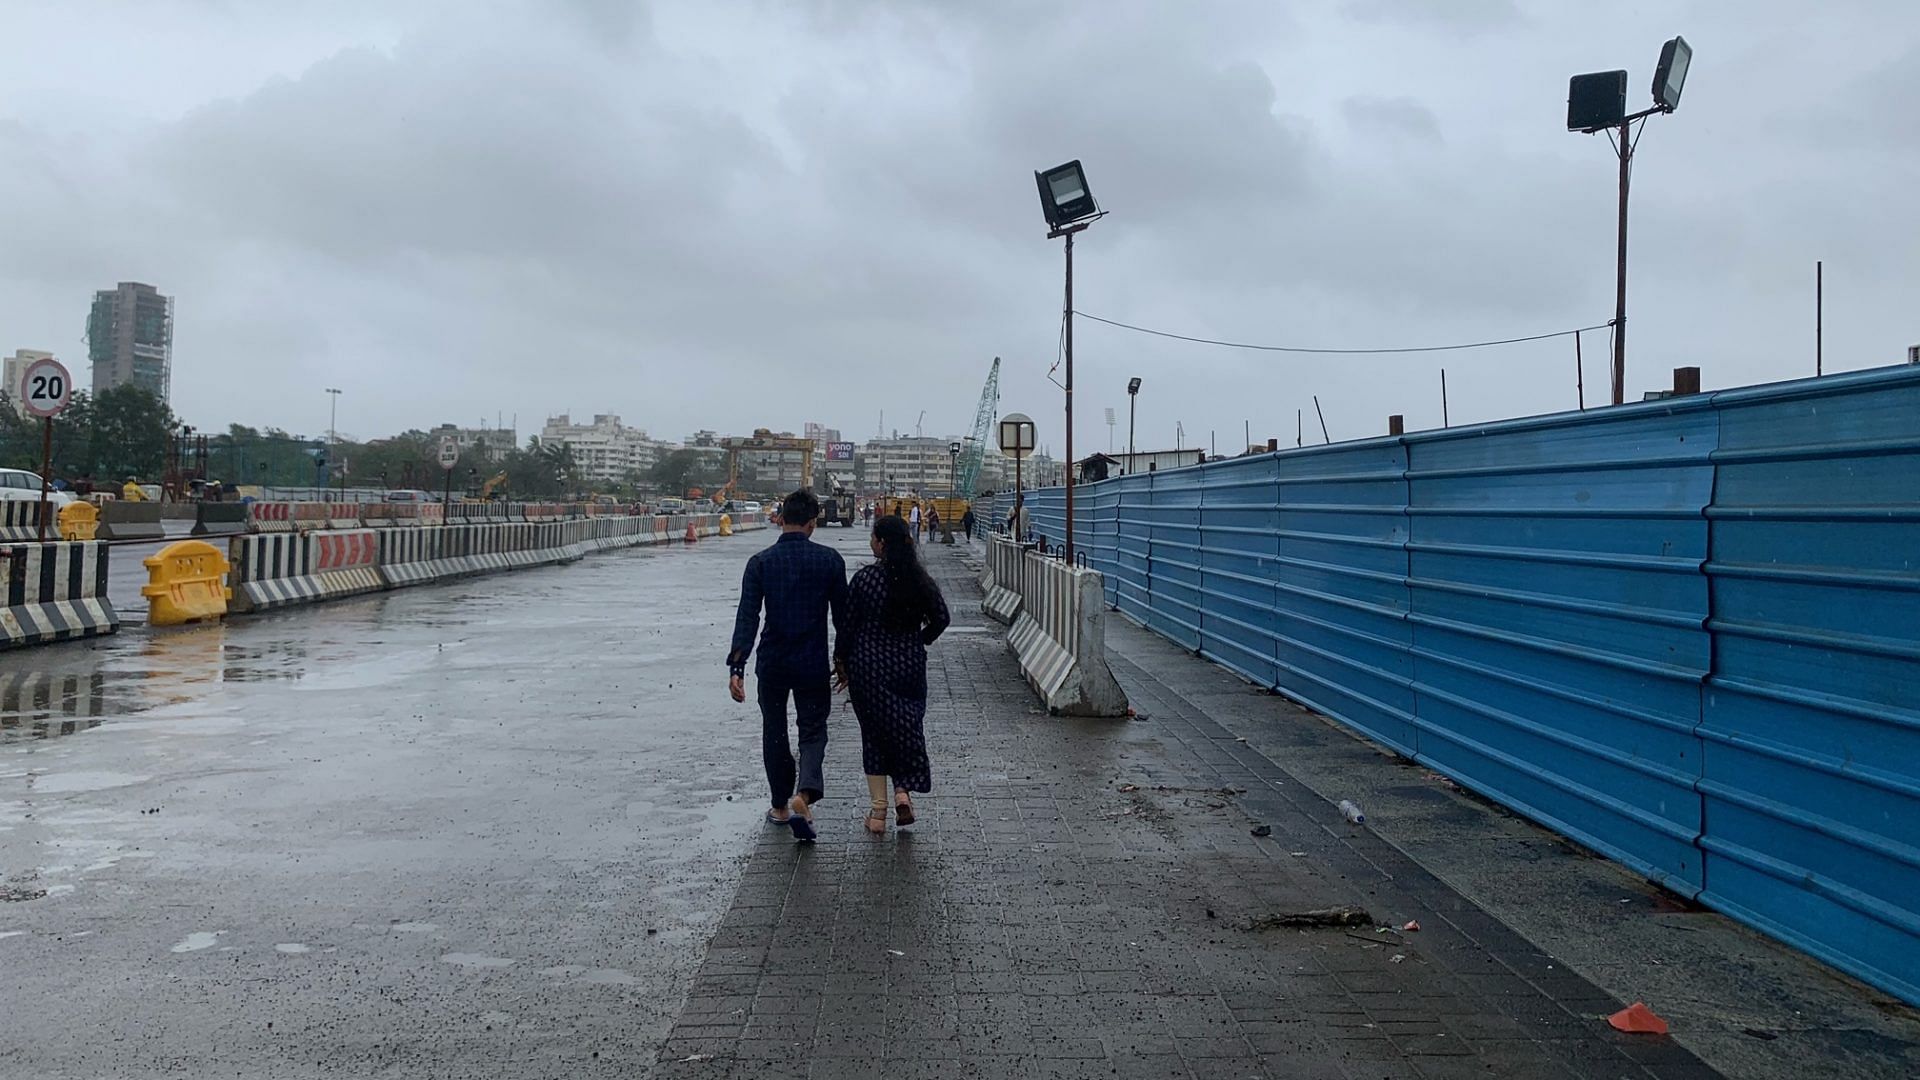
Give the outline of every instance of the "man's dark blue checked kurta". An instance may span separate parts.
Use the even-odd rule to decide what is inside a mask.
[[[829,645],[826,629],[829,616],[837,634],[841,629],[848,599],[844,558],[832,548],[811,542],[803,533],[781,533],[776,542],[752,557],[745,568],[734,634],[728,660],[729,667],[743,667],[752,651],[763,602],[766,609],[765,629],[760,633],[756,671],[763,680],[771,676],[793,681],[829,678]]]

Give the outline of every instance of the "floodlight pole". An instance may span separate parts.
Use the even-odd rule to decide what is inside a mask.
[[[1074,558],[1074,506],[1073,383],[1073,235],[1084,230],[1091,222],[1084,221],[1056,228],[1049,232],[1048,238],[1064,238],[1065,270],[1064,330],[1063,335],[1065,376],[1064,381],[1066,437],[1065,444],[1065,524],[1064,559],[1070,567]]]
[[[1625,386],[1625,335],[1627,284],[1628,206],[1632,156],[1633,152],[1632,125],[1655,113],[1669,111],[1660,105],[1623,117],[1618,129],[1619,186],[1618,199],[1616,302],[1616,311],[1613,326],[1612,389],[1612,404],[1619,405],[1624,402]]]

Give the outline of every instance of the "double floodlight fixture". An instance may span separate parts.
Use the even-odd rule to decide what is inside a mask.
[[[1066,226],[1098,216],[1099,211],[1086,180],[1080,160],[1074,160],[1045,171],[1034,173],[1044,214],[1051,229],[1058,230]]]
[[[1675,36],[1663,45],[1651,87],[1653,106],[1644,112],[1630,115],[1627,110],[1627,73],[1625,69],[1572,76],[1569,85],[1567,125],[1569,131],[1593,133],[1620,126],[1628,121],[1656,112],[1672,112],[1677,109],[1692,57],[1692,50],[1682,37]]]

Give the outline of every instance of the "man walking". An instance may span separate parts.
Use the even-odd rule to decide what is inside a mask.
[[[968,504],[961,517],[962,532],[970,545],[974,532],[976,520],[971,504]]]
[[[745,702],[744,669],[759,629],[759,655],[756,667],[758,701],[763,717],[763,757],[770,793],[769,822],[789,825],[798,840],[813,841],[812,805],[823,797],[823,765],[831,703],[828,621],[839,634],[846,613],[847,587],[844,559],[833,549],[810,541],[821,509],[815,495],[803,488],[784,498],[779,511],[781,536],[749,560],[745,570],[728,664],[730,693],[735,702]],[[798,766],[787,735],[787,698],[792,695],[799,734]],[[767,613],[763,631],[759,628],[762,605]]]
[[[921,539],[921,527],[922,521],[921,508],[917,500],[911,507],[909,524],[916,544]]]

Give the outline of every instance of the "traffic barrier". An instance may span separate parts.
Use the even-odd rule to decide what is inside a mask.
[[[290,531],[295,530],[294,509],[298,504],[291,502],[268,502],[256,501],[248,505],[248,531],[253,533]]]
[[[152,540],[165,538],[166,534],[162,521],[160,504],[152,502],[137,502],[121,500],[111,500],[102,504],[100,510],[100,524],[96,534],[98,539],[113,540]]]
[[[1073,566],[1029,550],[1022,555],[1019,576],[1020,609],[1007,638],[1029,682],[1053,714],[1104,717],[1126,716],[1127,700],[1105,660],[1104,625],[1106,610],[1102,577],[1098,572]]]
[[[38,533],[40,504],[37,500],[33,501],[0,500],[0,541],[39,541]]]
[[[219,549],[201,540],[176,541],[142,562],[149,572],[149,582],[140,591],[149,601],[148,625],[165,626],[218,619],[226,615],[233,590],[223,583],[231,565]]]
[[[985,562],[986,568],[983,586],[985,592],[981,606],[983,613],[1004,624],[1011,626],[1019,615],[1022,603],[1020,588],[1026,546],[1000,536],[992,536],[988,542]]]
[[[361,506],[362,521],[367,527],[378,527],[440,525],[446,521],[445,508],[439,503],[368,503]]]
[[[194,527],[190,531],[190,536],[229,535],[247,532],[250,508],[244,503],[218,503],[202,502],[197,505]]]
[[[383,585],[375,566],[376,535],[371,529],[293,534],[258,534],[235,536],[230,542],[234,608],[242,612],[257,612],[289,605],[332,599],[377,590]]]
[[[84,541],[96,539],[100,513],[97,507],[88,502],[76,501],[61,508],[57,515],[59,539],[70,541]]]
[[[365,504],[354,502],[329,502],[324,504],[325,508],[326,530],[350,530],[362,527],[364,508],[370,506],[377,507],[384,504]]]
[[[98,541],[16,544],[0,548],[0,562],[4,562],[5,607],[0,609],[0,649],[115,633],[120,620],[107,596],[108,545]]]

